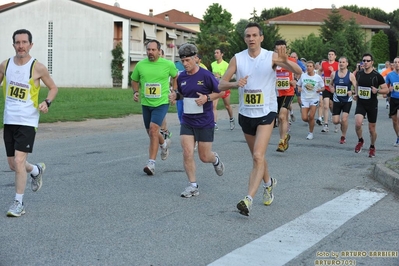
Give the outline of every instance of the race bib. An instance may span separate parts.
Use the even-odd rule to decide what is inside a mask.
[[[286,90],[290,88],[290,81],[288,77],[286,78],[277,78],[276,82],[276,86],[277,90]]]
[[[159,83],[145,83],[145,89],[144,96],[147,98],[160,98],[161,96],[161,84]]]
[[[399,82],[394,82],[393,85],[393,90],[397,92],[399,92]]]
[[[348,87],[346,86],[336,86],[335,91],[337,96],[347,96],[348,91]]]
[[[186,114],[196,114],[203,113],[203,105],[199,106],[198,105],[195,101],[196,100],[199,98],[186,98],[186,96],[183,100],[183,107],[184,105],[183,112]]]
[[[8,88],[7,93],[7,97],[11,98],[15,100],[22,101],[24,102],[27,101],[29,94],[29,89],[22,87],[14,85],[10,85]]]
[[[262,92],[256,92],[254,93],[245,93],[243,94],[244,100],[244,106],[246,107],[253,108],[260,107],[264,105],[264,97]]]
[[[361,99],[370,99],[371,97],[371,87],[363,87],[359,86],[358,89],[358,97]]]

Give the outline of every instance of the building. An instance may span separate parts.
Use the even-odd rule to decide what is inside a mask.
[[[332,9],[315,8],[311,10],[306,9],[293,13],[277,17],[266,21],[267,24],[278,26],[280,35],[289,43],[296,39],[300,39],[313,33],[318,37],[320,27],[328,17],[331,13]],[[339,8],[339,13],[345,21],[354,18],[356,22],[364,32],[366,40],[364,41],[369,41],[374,34],[380,30],[389,29],[389,25],[352,12],[342,8]]]
[[[7,23],[0,23],[0,42],[3,46],[0,50],[0,60],[3,60],[15,54],[12,44],[12,35],[15,30],[25,28],[32,32],[34,45],[31,54],[48,67],[50,73],[59,87],[113,87],[113,81],[111,74],[111,62],[113,58],[111,52],[117,43],[121,43],[124,53],[125,60],[123,73],[122,88],[128,88],[129,74],[139,60],[146,58],[145,42],[149,39],[156,39],[162,44],[162,48],[165,52],[166,58],[174,61],[177,54],[177,46],[196,38],[196,31],[156,17],[142,14],[121,8],[116,4],[112,6],[89,0],[28,0],[20,3],[12,3],[0,6],[0,21],[7,21]]]
[[[182,12],[175,9],[173,9],[168,11],[155,15],[155,17],[169,21],[181,26],[200,32],[200,27],[201,19],[199,19],[191,15],[186,12]],[[151,14],[151,9],[150,12]]]

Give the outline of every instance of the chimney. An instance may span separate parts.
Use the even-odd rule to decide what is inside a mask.
[[[153,9],[149,9],[149,16],[152,17],[153,17]]]
[[[168,14],[165,14],[165,21],[169,21],[169,17]]]

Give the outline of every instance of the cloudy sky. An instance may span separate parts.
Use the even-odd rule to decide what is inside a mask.
[[[322,0],[324,1],[306,0],[299,1],[297,0],[285,0],[283,5],[275,1],[253,0],[248,4],[233,4],[235,1],[227,0],[220,0],[216,1],[212,0],[187,1],[165,0],[154,0],[141,2],[136,0],[97,0],[95,1],[113,5],[117,1],[122,8],[127,9],[144,14],[148,14],[149,9],[153,9],[155,14],[161,13],[171,9],[175,9],[183,12],[187,11],[201,20],[208,7],[214,3],[218,3],[232,15],[234,23],[238,22],[241,18],[248,19],[255,8],[259,16],[263,9],[270,9],[276,7],[285,7],[289,8],[295,12],[303,9],[322,8],[330,8],[333,4],[337,7],[345,5],[356,5],[363,7],[377,7],[377,2],[373,1],[363,1],[360,5],[358,0]],[[386,2],[378,7],[388,13],[399,8],[399,1],[390,1],[390,5]],[[24,2],[20,0],[0,0],[0,5],[12,2]]]

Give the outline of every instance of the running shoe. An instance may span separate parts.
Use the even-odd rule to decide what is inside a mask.
[[[276,150],[276,151],[280,152],[284,152],[285,150],[284,140],[282,140],[280,139],[278,146]]]
[[[308,140],[312,140],[314,138],[313,133],[309,133],[306,138]]]
[[[375,148],[371,148],[370,146],[369,151],[369,156],[370,158],[374,158],[375,156]]]
[[[230,130],[233,130],[235,127],[235,120],[236,119],[232,118],[230,120]]]
[[[329,132],[328,124],[324,124],[323,129],[320,131],[323,132],[326,133],[324,132]]]
[[[287,133],[284,140],[284,151],[288,149],[289,147],[290,134]]]
[[[396,147],[398,147],[399,145],[399,137],[398,137],[394,145]]]
[[[191,186],[186,187],[184,191],[181,193],[181,197],[187,198],[195,196],[198,196],[199,194],[198,186],[196,187],[194,187],[190,185]]]
[[[271,180],[271,185],[269,187],[265,187],[264,190],[263,197],[263,201],[264,205],[268,206],[272,203],[274,199],[273,190],[277,183],[277,180],[272,178],[270,178]]]
[[[389,102],[387,100],[386,105],[386,109],[389,109]]]
[[[296,121],[296,116],[295,118],[294,113],[291,113],[290,116],[291,121],[294,122]]]
[[[339,125],[335,125],[334,132],[337,133],[338,133],[339,129]]]
[[[19,201],[15,200],[14,202],[9,209],[7,213],[7,216],[10,217],[19,217],[24,214],[25,214],[25,209],[22,202],[21,204]]]
[[[362,149],[364,143],[362,142],[358,142],[358,143],[355,148],[355,153],[360,153]]]
[[[316,118],[316,123],[320,126],[322,126],[322,120],[318,118],[317,120]]]
[[[46,168],[45,164],[43,163],[39,163],[35,165],[37,166],[39,170],[39,174],[36,176],[35,177],[31,175],[31,188],[33,192],[37,192],[42,186],[42,177]]]
[[[168,139],[165,139],[166,144],[166,148],[162,148],[161,146],[161,158],[162,160],[166,160],[169,154],[169,147],[171,143],[171,141],[168,137]]]
[[[155,164],[151,162],[147,162],[149,163],[144,167],[143,171],[148,175],[154,175],[155,173]]]
[[[342,144],[346,143],[346,138],[343,136],[342,135],[339,143]]]
[[[167,138],[171,138],[172,136],[172,132],[171,132],[168,130],[166,130],[160,129],[160,132],[164,139],[166,140]]]
[[[214,153],[215,157],[219,158],[218,159],[218,164],[216,165],[214,165],[215,172],[216,172],[218,176],[222,176],[224,172],[225,167],[224,166],[224,165],[219,156],[215,151]]]
[[[219,129],[217,123],[215,123],[214,130],[218,131],[217,130]]]
[[[252,207],[252,201],[247,198],[249,197],[245,197],[244,199],[240,201],[237,205],[237,209],[238,209],[240,214],[247,216],[249,216],[249,213]]]

